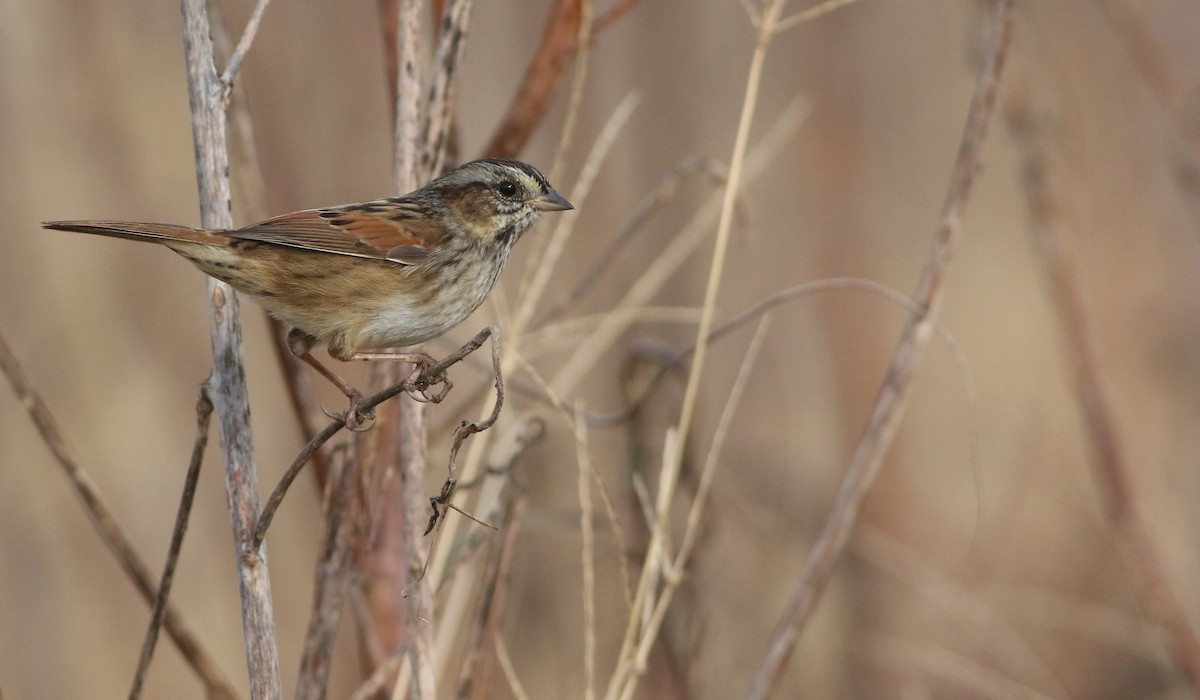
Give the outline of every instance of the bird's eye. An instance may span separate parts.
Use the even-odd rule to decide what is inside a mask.
[[[508,198],[514,198],[518,193],[518,188],[516,184],[510,181],[502,181],[496,185],[497,192],[502,196]]]

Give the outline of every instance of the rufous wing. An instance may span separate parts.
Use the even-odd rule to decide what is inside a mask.
[[[301,211],[276,217],[240,229],[224,232],[232,239],[254,241],[340,255],[386,260],[408,265],[418,264],[434,251],[441,239],[441,232],[409,200],[393,199],[322,209]]]

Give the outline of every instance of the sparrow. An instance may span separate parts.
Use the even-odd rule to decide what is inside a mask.
[[[95,234],[163,244],[208,274],[248,296],[289,327],[288,349],[337,385],[351,401],[346,424],[355,427],[362,394],[316,360],[311,353],[322,346],[337,360],[386,359],[432,364],[429,355],[379,352],[387,348],[415,345],[440,336],[463,321],[482,304],[494,286],[515,243],[537,222],[543,212],[574,209],[534,166],[516,160],[486,159],[465,163],[408,195],[285,214],[237,229],[202,229],[166,224],[88,220],[43,222],[44,228]]]

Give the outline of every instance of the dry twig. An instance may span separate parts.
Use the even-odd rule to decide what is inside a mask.
[[[485,155],[493,157],[514,157],[521,152],[536,127],[541,123],[555,90],[565,71],[568,58],[576,46],[582,17],[579,0],[557,0],[548,16],[540,45],[526,72],[519,89],[491,140],[483,151]]]
[[[154,603],[152,617],[145,637],[128,700],[136,700],[140,695],[141,688],[150,663],[167,607],[169,596],[191,511],[202,462],[208,439],[209,426],[213,405],[207,393],[207,388],[202,386],[196,403],[196,432],[191,456],[185,478],[184,487],[166,560]]]
[[[144,600],[153,605],[158,596],[152,574],[103,498],[95,484],[80,465],[48,406],[30,382],[4,339],[0,335],[0,370],[8,379],[17,397],[24,405],[43,440],[66,475],[98,533]],[[185,660],[205,685],[207,695],[216,700],[231,700],[237,696],[231,685],[173,607],[167,604],[163,613],[163,626]]]
[[[225,70],[219,79],[227,89],[232,85],[245,57],[257,34],[258,28],[270,0],[258,0],[258,1],[228,62]]]
[[[509,574],[527,498],[513,475],[515,462],[530,443],[525,441],[517,441],[502,468],[509,480],[506,493],[501,499],[499,520],[502,537],[489,539],[490,546],[481,577],[482,593],[476,604],[476,622],[471,626],[460,668],[456,697],[483,700],[491,696],[494,685],[489,676],[478,671],[491,641],[504,620],[508,602]]]
[[[962,217],[973,184],[980,153],[993,108],[1010,35],[1012,0],[995,0],[984,62],[980,69],[956,161],[931,250],[914,297],[925,312],[914,316],[904,329],[876,403],[834,503],[776,627],[747,697],[752,700],[765,700],[781,674],[798,637],[810,615],[849,536],[861,506],[897,430],[917,364],[935,327],[935,320],[945,295],[944,282],[950,257],[960,238]]]
[[[352,477],[356,471],[354,463],[342,452],[341,458],[336,460],[336,478],[330,480],[324,505],[325,519],[325,536],[321,555],[316,568],[312,610],[301,661],[296,696],[297,700],[321,700],[326,695],[334,635],[336,631],[349,572],[347,567],[350,551],[347,540],[351,522],[348,509],[353,488]]]
[[[580,47],[581,24],[583,18],[580,0],[558,0],[550,11],[539,47],[528,67],[517,92],[483,153],[490,157],[516,157],[521,152],[536,128],[541,124],[556,89],[566,71],[568,58]],[[609,27],[634,8],[641,0],[621,0],[594,21],[591,30],[583,30],[591,37]]]
[[[458,68],[464,54],[472,2],[468,0],[448,0],[441,14],[441,25],[436,55],[433,64],[436,68],[434,75],[430,77],[423,121],[423,145],[417,179],[424,180],[441,173],[445,165],[452,128],[459,73]]]
[[[584,656],[584,700],[595,700],[596,633],[595,566],[595,538],[593,520],[593,506],[590,487],[594,469],[587,439],[587,424],[583,417],[582,403],[576,406],[574,417],[576,450],[578,466],[578,495],[580,506],[580,517],[583,584]]]
[[[281,698],[282,689],[265,550],[255,549],[252,556],[243,556],[245,545],[253,535],[259,509],[245,373],[241,358],[241,334],[237,296],[229,286],[209,277],[213,371],[208,381],[220,428],[221,445],[226,465],[226,486],[233,526],[242,604],[243,628],[246,640],[246,654],[252,698]],[[202,224],[205,228],[232,228],[225,105],[228,93],[215,68],[207,10],[204,0],[181,0],[185,51]]]
[[[425,368],[416,378],[408,379],[386,388],[363,400],[361,408],[366,411],[401,393],[423,391],[440,382],[447,369],[456,364],[483,345],[489,337],[498,337],[495,327],[487,327],[456,351],[436,363]],[[275,513],[291,484],[313,454],[339,431],[345,427],[345,417],[336,417],[302,449],[281,478],[264,507],[249,545],[252,551],[260,547]],[[457,444],[452,450],[448,468],[453,474],[455,457],[464,437],[484,430],[494,422],[494,418],[482,424],[464,423],[456,434]],[[502,380],[497,374],[496,383],[498,390],[497,403],[493,410],[493,416],[497,415],[502,401]]]
[[[704,157],[690,157],[679,163],[661,181],[658,186],[645,195],[625,224],[602,251],[593,256],[594,261],[577,279],[569,291],[559,296],[543,309],[531,324],[530,328],[539,328],[552,319],[556,318],[585,295],[629,246],[632,239],[640,232],[654,213],[658,211],[677,194],[682,180],[687,176],[697,173],[707,174],[713,181],[723,185],[727,176],[727,169],[713,159]]]

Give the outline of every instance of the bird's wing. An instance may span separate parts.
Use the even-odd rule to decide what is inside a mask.
[[[340,255],[389,260],[406,265],[418,264],[434,251],[443,236],[435,223],[423,214],[417,204],[406,198],[394,198],[337,207],[296,212],[279,216],[235,230],[223,232],[232,239],[254,241]]]

